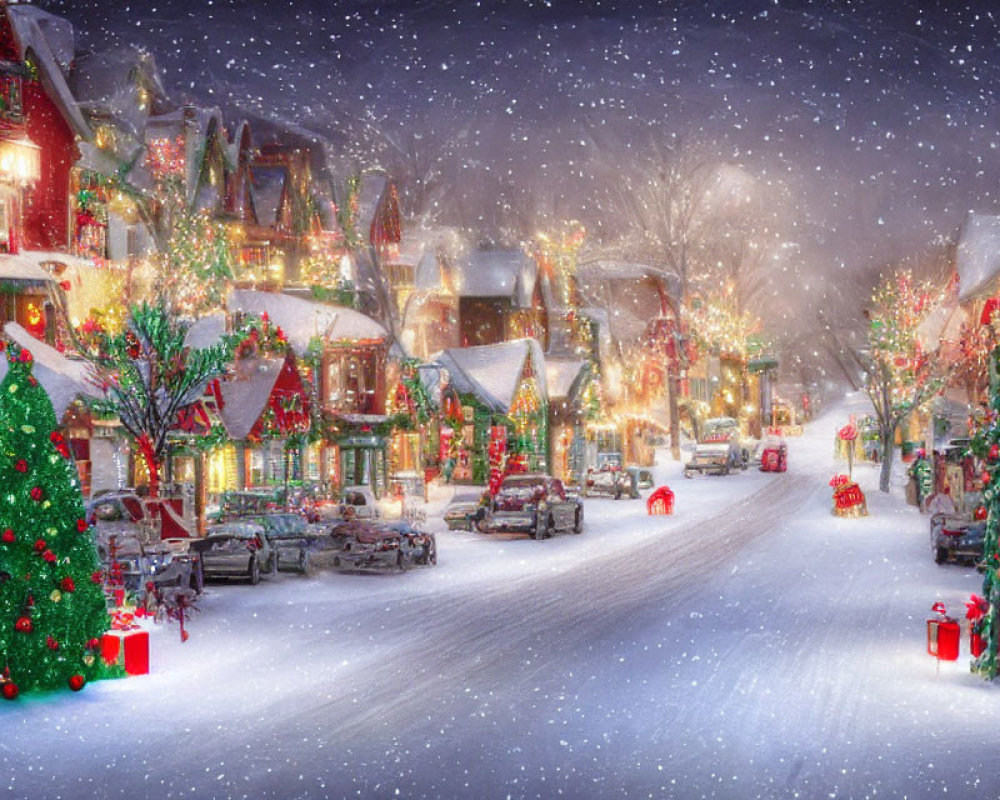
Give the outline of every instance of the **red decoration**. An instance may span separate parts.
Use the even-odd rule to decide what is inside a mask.
[[[42,554],[42,558],[49,563],[56,563],[57,559],[56,555],[50,550],[45,550]]]
[[[100,641],[96,638],[92,638],[87,641],[85,646],[89,650],[93,650],[97,649],[100,645]]]
[[[68,680],[68,684],[70,689],[75,692],[79,691],[85,687],[86,679],[82,674],[73,674]]]
[[[956,619],[946,616],[944,605],[938,601],[932,608],[939,616],[935,619],[927,619],[927,653],[941,660],[953,661],[959,658],[960,626]]]
[[[647,500],[647,513],[650,515],[672,515],[674,510],[675,496],[672,490],[666,486],[661,486],[651,493]]]
[[[59,642],[51,636],[47,636],[46,640],[46,644],[49,649],[54,651],[59,649]]]
[[[36,540],[34,544],[34,550],[39,553],[41,553],[45,550],[47,546],[47,542],[42,538]]]
[[[127,674],[131,675],[148,674],[149,670],[149,633],[142,630],[113,630],[104,634],[102,638],[102,656],[107,664],[122,664]]]
[[[103,574],[101,570],[95,570],[91,575],[91,581],[96,584],[102,583],[103,579]]]
[[[29,350],[23,348],[20,353],[19,360],[22,363],[28,363],[32,361],[33,357]]]
[[[85,532],[88,526],[86,520],[82,518],[77,518],[76,525],[78,532]]]
[[[30,494],[31,498],[36,501],[40,501],[43,497],[44,493],[41,487],[36,486],[31,489]]]
[[[970,597],[970,601],[966,602],[967,611],[966,618],[971,621],[976,621],[984,617],[989,608],[986,599],[973,593]]]
[[[8,700],[12,700],[16,699],[19,693],[19,690],[16,684],[8,681],[2,685],[2,693],[4,698]]]
[[[15,543],[16,537],[12,529],[6,528],[0,536],[0,539],[3,543],[8,544]]]
[[[839,430],[838,433],[839,438],[846,441],[852,441],[856,439],[858,435],[858,427],[852,422]]]
[[[27,462],[23,459],[19,459],[15,464],[15,469],[20,472],[23,473],[27,472],[28,468]]]
[[[992,297],[987,300],[980,317],[980,325],[987,325],[991,324],[993,315],[1000,309],[1000,298]]]
[[[33,625],[30,617],[22,616],[17,619],[15,623],[15,630],[24,633],[29,633],[33,631]]]
[[[981,521],[986,520],[988,516],[988,512],[986,506],[978,506],[974,512],[974,519],[977,521]]]
[[[1000,445],[996,444],[992,444],[989,449],[988,454],[989,460],[993,461],[997,461],[1000,457]]]
[[[987,484],[991,481],[991,476],[989,472],[984,470],[981,474],[980,478],[983,484]]]
[[[75,591],[75,583],[71,577],[67,576],[62,579],[60,583],[60,586],[63,592],[71,593]]]

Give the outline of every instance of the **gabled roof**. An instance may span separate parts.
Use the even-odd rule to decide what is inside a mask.
[[[75,39],[71,22],[27,4],[9,4],[5,8],[22,61],[30,50],[34,55],[40,79],[48,95],[56,105],[73,132],[86,140],[91,139],[93,134],[76,101],[67,83],[66,77],[69,73],[75,54]]]
[[[446,350],[432,357],[432,361],[436,361],[448,371],[451,385],[460,393],[472,394],[492,410],[501,413],[508,413],[523,372],[526,360],[531,356],[540,393],[545,399],[548,395],[545,358],[539,343],[533,339],[519,339],[496,344]]]
[[[589,366],[587,362],[579,359],[561,359],[549,357],[545,363],[545,369],[550,402],[570,399],[578,391],[584,375],[589,373]]]
[[[456,281],[457,294],[462,297],[502,297],[511,299],[516,307],[530,307],[538,272],[536,262],[521,249],[488,251],[478,250],[469,252],[466,257],[458,262]]]
[[[230,293],[227,304],[230,311],[242,311],[258,315],[266,312],[272,322],[282,328],[290,343],[297,353],[305,353],[313,337],[320,337],[328,341],[388,339],[388,331],[376,321],[353,309],[332,306],[279,293],[244,290],[235,290]]]
[[[384,176],[376,174],[367,174],[362,177],[358,193],[357,214],[357,225],[358,233],[363,235],[365,242],[369,240],[371,229],[388,184],[387,180]]]
[[[959,300],[965,302],[989,290],[991,283],[1000,273],[1000,216],[970,213],[966,219],[962,229],[956,257],[956,266],[959,278]]]
[[[187,105],[165,114],[150,117],[147,124],[145,138],[146,142],[161,138],[172,139],[184,135],[185,147],[185,184],[187,200],[190,205],[195,201],[208,143],[211,137],[218,137],[219,144],[226,154],[228,145],[224,131],[224,124],[221,112],[218,108],[204,108]]]
[[[219,412],[222,421],[230,438],[237,441],[247,438],[252,429],[267,407],[273,390],[285,363],[285,357],[247,357],[234,362],[235,372],[231,377],[220,383],[223,404]]]
[[[100,397],[100,392],[88,380],[88,366],[86,361],[70,359],[52,347],[34,338],[20,325],[10,321],[4,327],[4,334],[10,339],[31,352],[34,362],[33,373],[52,401],[57,420],[61,421],[71,403],[79,396]],[[7,367],[6,358],[0,358],[0,381],[6,375]]]

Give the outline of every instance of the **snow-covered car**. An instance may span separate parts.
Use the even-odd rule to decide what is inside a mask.
[[[930,540],[935,562],[939,564],[950,562],[964,562],[977,564],[983,556],[986,521],[973,521],[963,517],[937,513],[930,517]]]
[[[275,574],[277,570],[277,554],[271,547],[261,525],[244,521],[231,521],[212,526],[205,537],[191,542],[190,548],[200,556],[203,579],[246,579],[252,584],[258,584],[262,574]]]
[[[702,442],[697,445],[694,453],[690,459],[684,466],[684,476],[689,479],[695,473],[712,473],[722,475],[728,475],[731,471],[746,468],[746,463],[743,459],[739,443],[734,439],[724,441]]]
[[[438,563],[435,534],[421,531],[406,520],[387,521],[365,520],[355,520],[343,524],[335,530],[342,543],[332,565],[341,569],[375,569],[394,568],[405,570],[414,565],[430,565]]]
[[[600,470],[588,470],[585,476],[581,492],[585,497],[596,496],[609,496],[618,499],[625,497],[635,499],[640,497],[638,482],[638,474],[632,471],[615,468]]]
[[[94,527],[99,545],[115,534],[121,539],[134,538],[144,545],[159,540],[160,528],[158,520],[151,513],[144,499],[130,491],[115,491],[97,494],[85,503],[85,514],[87,522]]]
[[[485,528],[490,531],[508,531],[529,533],[538,540],[548,537],[558,530],[568,530],[578,534],[582,531],[584,516],[582,499],[574,492],[568,492],[560,480],[544,474],[521,474],[506,476],[489,506],[485,521]]]
[[[356,519],[370,520],[377,519],[381,516],[381,508],[370,487],[358,485],[359,486],[346,486],[341,489],[339,502],[333,505],[333,518],[349,521]]]
[[[299,514],[275,512],[247,517],[246,521],[257,523],[263,528],[264,534],[276,558],[276,569],[282,571],[292,571],[308,574],[313,566],[313,551],[317,548],[320,538],[320,533]]]
[[[487,511],[486,503],[469,503],[457,503],[448,507],[443,515],[443,519],[449,530],[480,530],[484,525],[484,521]]]

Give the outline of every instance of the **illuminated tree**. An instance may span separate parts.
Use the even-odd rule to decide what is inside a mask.
[[[873,292],[871,307],[867,313],[869,322],[867,349],[858,355],[865,369],[865,389],[873,406],[881,440],[881,457],[880,490],[888,493],[896,432],[905,417],[919,408],[942,389],[947,371],[946,363],[939,356],[939,347],[928,351],[923,348],[918,335],[919,326],[941,302],[941,295],[933,291],[929,282],[916,282],[909,270],[900,270],[883,278]]]
[[[0,482],[4,497],[0,507],[0,689],[8,700],[21,691],[52,689],[69,686],[75,690],[101,674],[102,666],[98,657],[99,638],[109,627],[95,544],[84,518],[84,509],[76,468],[68,444],[59,432],[51,401],[32,373],[31,353],[12,344],[8,351],[8,372],[0,387]]]
[[[102,392],[103,398],[95,402],[98,411],[117,416],[133,440],[148,469],[150,496],[157,497],[160,468],[168,451],[168,435],[177,422],[178,412],[199,399],[210,381],[224,373],[240,337],[227,335],[219,344],[202,348],[191,348],[184,343],[188,325],[176,318],[163,303],[155,305],[144,304],[131,308],[124,331],[120,333],[99,332],[94,348],[84,353],[91,366],[90,381]]]

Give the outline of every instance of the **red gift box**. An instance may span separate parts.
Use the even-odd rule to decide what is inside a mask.
[[[149,674],[149,635],[147,631],[139,630],[112,630],[103,635],[101,648],[102,656],[106,663],[112,664],[122,663],[127,674],[132,675]]]

